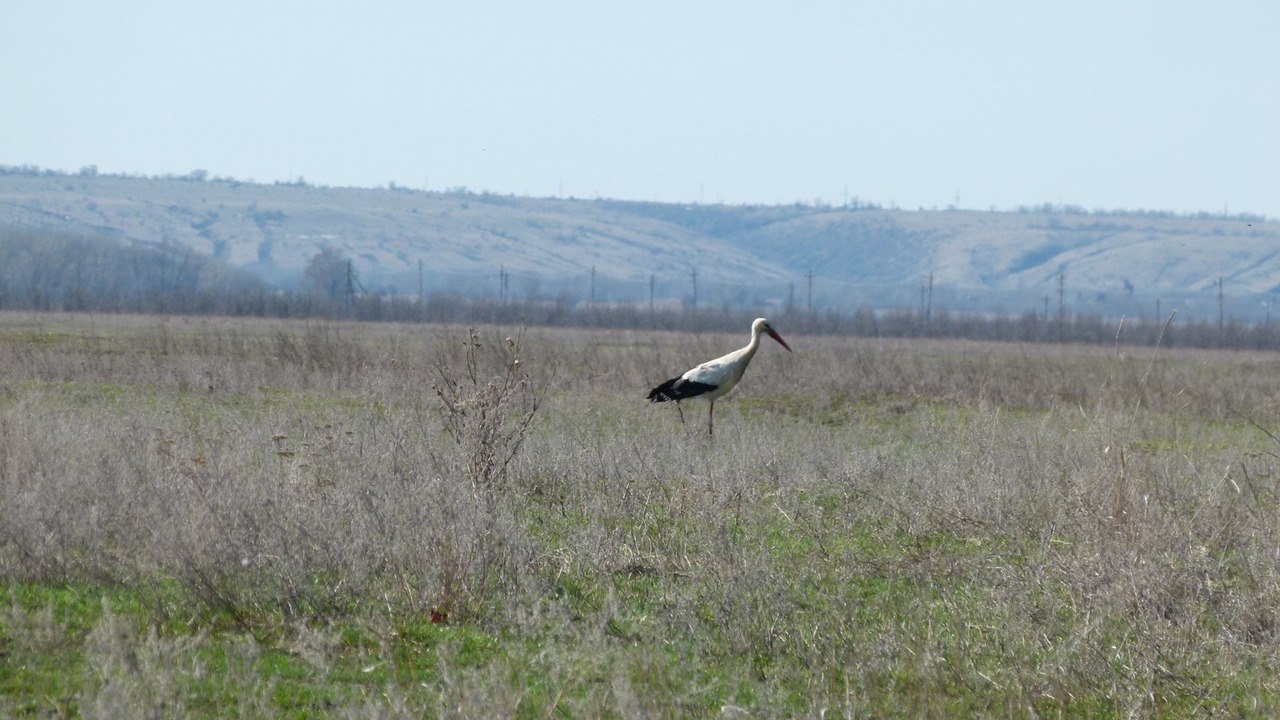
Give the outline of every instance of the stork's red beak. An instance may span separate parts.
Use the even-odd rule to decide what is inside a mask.
[[[771,328],[766,330],[767,334],[781,345],[790,352],[793,352],[789,346],[778,333]]]

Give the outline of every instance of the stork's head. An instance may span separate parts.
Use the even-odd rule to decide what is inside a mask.
[[[766,334],[780,344],[791,353],[791,348],[773,328],[770,322],[764,318],[757,318],[752,325],[752,329],[753,335]]]

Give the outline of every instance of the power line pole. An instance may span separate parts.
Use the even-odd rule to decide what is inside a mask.
[[[931,313],[934,278],[933,272],[929,273],[928,286],[928,294],[925,309],[925,318],[926,330],[931,326]]]
[[[697,278],[698,272],[696,267],[691,270],[693,297],[693,302],[692,300],[693,311],[696,312],[698,300],[698,293]]]
[[[346,262],[346,297],[348,308],[354,304],[354,276],[352,260],[348,259]]]
[[[795,283],[792,281],[789,285],[788,298],[786,308],[786,315],[790,316],[792,314],[794,307],[794,301]]]
[[[1223,279],[1220,275],[1217,280],[1218,292],[1218,329],[1220,333],[1224,330],[1224,302]]]
[[[421,305],[424,299],[423,264],[423,260],[419,259],[418,264],[418,303]]]
[[[1065,340],[1065,272],[1060,272],[1058,280],[1058,322],[1057,320],[1059,341]]]
[[[813,291],[813,271],[809,270],[807,273],[807,314],[812,315],[813,309],[812,299]]]
[[[1060,325],[1065,323],[1065,272],[1060,272],[1058,280],[1058,321]]]
[[[590,271],[590,303],[594,306],[596,302],[596,268],[593,264]]]

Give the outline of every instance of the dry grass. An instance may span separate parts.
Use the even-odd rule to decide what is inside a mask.
[[[1275,355],[1018,346],[791,337],[795,355],[764,351],[720,414],[716,439],[643,400],[646,388],[680,368],[738,345],[743,337],[636,333],[342,324],[7,315],[0,319],[0,566],[8,594],[0,625],[0,713],[101,716],[302,714],[359,717],[443,715],[974,715],[1168,716],[1275,713],[1280,642],[1280,446],[1261,429],[1277,427],[1280,380]]]

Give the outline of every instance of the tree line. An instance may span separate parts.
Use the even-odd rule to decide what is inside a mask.
[[[160,314],[187,314],[445,323],[489,323],[703,331],[741,331],[760,311],[723,306],[692,309],[663,305],[580,302],[569,296],[478,298],[453,291],[437,291],[414,296],[365,291],[349,259],[334,249],[324,249],[309,261],[299,288],[272,287],[256,276],[173,242],[150,245],[128,244],[111,237],[90,237],[32,229],[0,227],[0,309]],[[810,312],[805,305],[790,306],[773,310],[775,320],[797,333],[885,337],[930,337],[1012,342],[1084,343],[1146,346],[1248,348],[1280,351],[1280,328],[1270,322],[1249,323],[1231,319],[1179,321],[1172,307],[1167,318],[1116,319],[1099,315],[1027,311],[1019,315],[958,312],[944,308]]]

